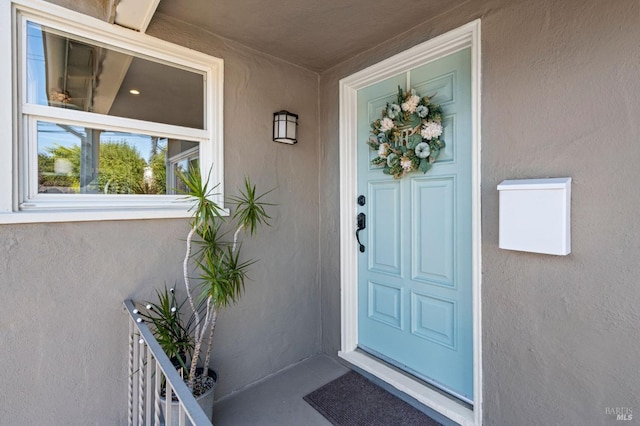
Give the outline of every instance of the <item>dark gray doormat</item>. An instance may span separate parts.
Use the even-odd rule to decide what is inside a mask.
[[[310,393],[302,398],[334,425],[339,426],[424,426],[435,426],[440,424],[417,409],[381,388],[354,371],[351,371]]]

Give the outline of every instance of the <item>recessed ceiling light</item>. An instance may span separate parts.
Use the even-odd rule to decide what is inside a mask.
[[[129,94],[138,95],[140,94],[140,91],[136,89],[131,89],[129,92],[131,93]]]

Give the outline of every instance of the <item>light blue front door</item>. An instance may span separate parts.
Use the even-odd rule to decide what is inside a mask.
[[[473,398],[472,240],[472,203],[471,56],[470,49],[466,49],[358,91],[358,192],[365,197],[358,211],[366,215],[366,229],[360,232],[364,252],[358,254],[358,344],[360,348],[470,403]],[[369,138],[371,122],[379,118],[387,103],[396,101],[398,86],[406,90],[409,86],[422,96],[435,96],[431,101],[442,105],[445,147],[428,173],[413,172],[400,179],[383,174],[381,168],[370,164],[377,154],[364,143]]]

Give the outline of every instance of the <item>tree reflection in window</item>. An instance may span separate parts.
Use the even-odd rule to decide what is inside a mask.
[[[175,166],[182,163],[186,158],[197,163],[198,159],[197,143],[123,132],[106,131],[39,121],[38,126],[38,193],[90,194],[160,194],[175,193]],[[172,176],[171,181],[167,181],[168,174]]]

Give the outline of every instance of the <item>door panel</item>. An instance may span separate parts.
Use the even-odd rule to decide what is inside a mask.
[[[403,327],[401,314],[402,310],[402,304],[401,289],[379,283],[369,282],[368,295],[368,318],[375,320],[399,329]]]
[[[453,237],[455,232],[454,203],[454,197],[455,177],[449,176],[436,179],[413,179],[412,184],[412,195],[411,224],[414,231],[411,235],[412,239],[412,279],[451,287],[455,285],[454,272],[454,257]]]
[[[442,299],[412,292],[412,327],[411,332],[417,336],[446,346],[455,349],[456,343],[455,335],[456,325],[456,302]]]
[[[358,193],[366,196],[366,205],[357,209],[367,215],[367,230],[360,234],[366,251],[358,255],[358,343],[361,348],[421,379],[427,381],[468,402],[473,401],[473,367],[471,191],[471,88],[470,49],[461,51],[358,91]],[[427,173],[413,172],[398,180],[383,174],[381,168],[371,165],[371,159],[377,155],[364,143],[370,136],[370,123],[380,117],[388,102],[396,102],[398,85],[405,90],[410,87],[422,96],[434,96],[432,101],[444,107],[443,138],[446,144],[435,164]]]
[[[392,181],[376,182],[369,182],[368,197],[371,212],[368,216],[370,224],[367,228],[368,241],[371,241],[368,259],[368,270],[401,276],[401,229],[400,194],[400,183]]]

